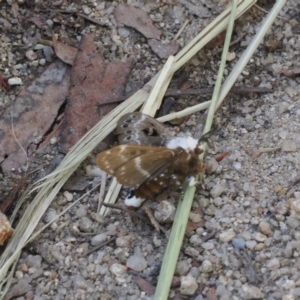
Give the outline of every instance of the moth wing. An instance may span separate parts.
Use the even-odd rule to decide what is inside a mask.
[[[178,149],[170,149],[159,147],[150,147],[156,149],[155,151],[144,154],[133,158],[118,168],[115,175],[119,183],[123,184],[123,185],[136,188],[140,186],[144,182],[152,178],[158,176],[156,175],[165,171],[172,163],[173,160],[176,159]]]
[[[170,138],[175,135],[170,129],[155,119],[145,114],[138,112],[132,112],[134,113],[129,113],[120,118],[117,124],[116,132],[120,144],[135,144],[142,145],[163,146],[168,138]]]
[[[151,153],[155,152],[157,147],[144,146],[136,145],[121,145],[102,152],[97,155],[97,164],[102,170],[111,175],[115,176],[117,170],[121,167],[126,163],[131,160],[147,153]]]

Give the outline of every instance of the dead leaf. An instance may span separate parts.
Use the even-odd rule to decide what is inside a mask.
[[[282,74],[288,77],[295,77],[300,75],[300,68],[296,68],[294,69],[288,70],[284,69],[280,71],[279,70],[279,74]]]
[[[274,52],[276,49],[281,48],[282,48],[282,41],[274,40],[267,40],[265,43],[265,45],[267,48],[269,52]]]
[[[48,131],[57,115],[59,109],[65,100],[69,86],[69,74],[67,65],[57,61],[49,66],[44,72],[27,87],[20,92],[13,104],[2,113],[2,117],[0,121],[0,161],[3,172],[9,172],[13,169],[18,169],[25,165],[27,160],[23,150],[27,151],[31,146],[34,150],[41,141],[46,132]],[[14,132],[12,129],[13,124]]]
[[[23,278],[19,279],[17,283],[11,288],[7,294],[6,294],[4,299],[7,300],[23,295],[32,289],[31,285],[30,284],[32,280],[37,278],[41,276],[43,273],[43,269],[41,268],[39,269],[37,269],[33,274],[28,277]]]
[[[145,36],[146,38],[151,39],[160,39],[161,31],[155,27],[146,12],[140,9],[136,8],[132,6],[118,5],[114,10],[114,16],[117,21],[118,22],[135,29]]]
[[[5,89],[8,89],[8,85],[4,78],[0,75],[0,82]]]
[[[5,242],[13,233],[13,229],[12,229],[10,224],[6,216],[1,211],[0,213],[0,246],[2,246]]]
[[[168,44],[164,44],[160,41],[155,39],[149,39],[148,42],[153,52],[158,55],[161,59],[167,58],[172,55],[175,55],[179,50],[179,44],[176,42],[172,42]]]
[[[207,300],[218,300],[217,295],[216,297],[216,292],[214,288],[209,288],[207,292],[206,293]]]
[[[31,286],[28,281],[28,278],[21,278],[10,290],[6,295],[5,298],[5,300],[7,300],[23,295],[29,291],[30,291],[32,287]]]
[[[221,161],[231,153],[229,152],[224,152],[222,153],[216,157],[215,158],[216,161],[219,162]]]
[[[150,296],[154,294],[155,292],[155,287],[150,283],[141,277],[140,276],[136,276],[134,277],[135,281],[141,290],[147,293],[148,296]]]
[[[39,16],[33,16],[31,17],[27,20],[33,23],[40,29],[44,29],[45,23],[45,21]]]
[[[10,191],[8,196],[4,199],[1,199],[0,197],[0,211],[4,213],[7,211],[7,210],[12,204],[17,197],[18,197],[19,193],[25,185],[29,175],[29,172],[28,172],[23,176],[22,176],[14,188]]]
[[[192,214],[198,215],[200,220],[197,222],[193,222],[189,219],[187,224],[186,231],[187,232],[193,231],[194,230],[205,225],[205,220],[204,222],[202,210],[199,208],[198,208],[191,212],[194,213]]]
[[[11,5],[11,7],[12,13],[15,19],[18,19],[19,13],[19,7],[17,3],[16,2],[12,2]]]
[[[57,35],[53,33],[52,37],[54,49],[57,56],[64,62],[68,64],[73,65],[77,52],[77,48],[71,46],[67,44],[61,42],[57,39]]]
[[[60,143],[62,150],[66,153],[71,146],[72,146],[105,115],[113,109],[116,105],[115,103],[103,105],[107,102],[115,102],[125,97],[123,95],[127,78],[131,69],[132,59],[128,59],[126,62],[114,61],[106,64],[105,60],[93,40],[92,35],[86,35],[83,38],[76,56],[71,73],[71,86],[68,97],[67,102],[64,119],[61,128],[62,133]]]

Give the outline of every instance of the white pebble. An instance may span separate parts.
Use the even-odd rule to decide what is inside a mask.
[[[13,85],[23,85],[22,79],[18,77],[13,77],[9,79],[8,80],[8,84],[12,86]]]
[[[112,264],[110,268],[110,272],[117,277],[121,276],[123,274],[127,271],[127,267],[123,265],[117,263],[113,263],[115,264]]]
[[[67,191],[65,191],[63,195],[64,195],[64,197],[68,200],[66,201],[71,202],[73,199],[73,194]]]
[[[180,293],[184,295],[194,295],[198,287],[198,285],[195,278],[191,276],[182,276],[181,279]]]

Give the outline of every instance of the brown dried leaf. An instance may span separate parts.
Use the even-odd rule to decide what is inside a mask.
[[[12,168],[18,169],[26,164],[27,159],[19,144],[27,151],[31,146],[35,150],[37,144],[42,140],[44,135],[48,131],[57,115],[59,109],[65,100],[69,86],[69,74],[67,65],[59,61],[52,64],[36,79],[27,87],[22,90],[12,105],[3,112],[0,122],[0,161],[3,172],[10,172]],[[18,141],[18,143],[15,138],[12,129],[12,124],[13,126],[15,135]],[[13,117],[13,125],[12,123],[12,115]]]
[[[45,25],[45,23],[43,19],[39,16],[33,16],[29,18],[28,21],[30,21],[36,25],[39,29],[43,29]]]
[[[265,43],[265,45],[267,48],[269,52],[274,52],[276,49],[281,48],[282,48],[282,41],[274,40],[267,40]]]
[[[173,42],[168,44],[164,44],[160,41],[155,39],[149,39],[148,42],[153,52],[158,55],[161,59],[167,58],[172,55],[175,55],[179,50],[179,45],[177,42]]]
[[[77,52],[77,48],[71,46],[67,44],[61,42],[57,39],[57,35],[53,33],[52,37],[54,49],[57,56],[64,62],[68,64],[73,65]]]
[[[42,273],[43,275],[43,270],[42,268],[38,268],[33,274],[28,277],[19,279],[17,283],[11,288],[7,294],[6,294],[4,299],[7,300],[23,295],[32,289],[31,285],[30,284],[32,280],[41,276]]]
[[[207,299],[210,300],[218,300],[217,296],[216,295],[216,290],[213,288],[209,288],[206,294]]]
[[[32,289],[31,285],[28,283],[28,279],[26,278],[21,278],[18,282],[18,283],[13,286],[5,297],[5,300],[7,300],[23,295]]]
[[[135,280],[137,284],[142,291],[146,292],[148,296],[149,296],[153,295],[155,291],[155,287],[150,283],[141,277],[139,276],[135,276]]]
[[[117,61],[106,63],[102,55],[93,40],[92,35],[86,35],[83,38],[76,56],[71,73],[71,86],[67,102],[64,120],[61,129],[62,134],[60,143],[63,151],[67,152],[69,148],[73,145],[104,116],[114,108],[116,104],[111,102],[116,102],[124,98],[123,94],[128,75],[131,69],[132,59],[129,59],[125,62]],[[108,102],[111,104],[102,105]]]
[[[200,227],[203,227],[205,224],[205,222],[203,218],[203,214],[201,209],[199,208],[198,208],[191,212],[194,214],[199,215],[199,216],[201,220],[198,222],[192,222],[189,218],[188,223],[186,228],[186,232],[189,232],[194,230]]]
[[[12,229],[8,220],[6,216],[1,211],[0,213],[0,246],[2,246],[5,242],[13,233],[13,229]]]
[[[118,5],[114,10],[114,16],[118,22],[135,29],[141,33],[147,38],[152,39],[160,39],[161,31],[155,27],[152,22],[148,15],[143,10],[130,6],[122,5]]]
[[[21,178],[16,185],[9,193],[9,194],[4,200],[0,199],[0,211],[4,213],[7,211],[7,210],[12,204],[17,197],[19,193],[22,189],[26,183],[26,181],[28,178],[29,173],[28,172],[23,176]]]
[[[288,70],[284,69],[279,72],[279,74],[282,74],[288,77],[295,77],[300,75],[300,68],[294,68],[296,69]]]

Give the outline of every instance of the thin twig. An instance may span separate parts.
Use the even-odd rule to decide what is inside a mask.
[[[230,47],[236,44],[242,40],[246,34],[246,33],[242,35],[230,43]],[[219,49],[215,49],[217,50],[213,51],[213,55],[212,53],[213,56],[222,52],[223,49],[221,48]]]
[[[256,4],[254,4],[254,6],[263,12],[267,14],[271,13],[268,11]],[[278,15],[277,18],[279,18],[285,20],[286,21],[290,21],[286,18]]]
[[[173,41],[176,41],[183,31],[188,24],[189,22],[189,20],[186,20],[179,30],[175,36],[174,35]]]
[[[115,239],[116,241],[116,237],[112,237],[112,238],[106,241],[95,247],[86,253],[85,256],[87,256],[95,251],[99,250],[99,249],[108,244],[114,241]]]
[[[254,269],[250,258],[247,252],[244,250],[235,249],[234,252],[239,259],[240,257],[240,259],[244,266],[245,270],[246,277],[247,277],[250,283],[257,283],[261,281],[261,280]]]
[[[202,96],[209,95],[213,93],[213,88],[205,88],[201,89],[191,89],[187,90],[175,89],[168,89],[166,92],[165,96],[193,95]],[[273,92],[272,90],[264,87],[233,87],[229,92],[229,93],[234,94],[239,94],[258,93],[269,93]]]
[[[27,172],[29,165],[29,160],[26,152],[22,145],[20,143],[15,134],[13,122],[13,115],[11,112],[11,117],[12,133],[14,138],[17,143],[21,149],[24,153],[26,160],[26,164],[25,169]]]
[[[147,223],[152,225],[152,224],[148,218],[146,218],[140,214],[136,213],[137,212],[132,211],[125,207],[120,205],[107,203],[103,202],[103,206],[110,208],[121,210],[125,212],[126,212],[132,216],[140,219],[147,222]]]

